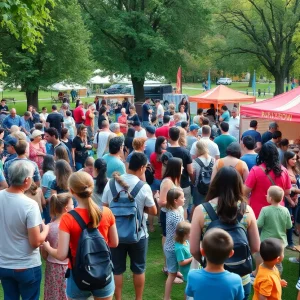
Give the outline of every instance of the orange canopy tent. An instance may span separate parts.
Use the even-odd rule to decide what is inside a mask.
[[[229,88],[223,85],[219,85],[219,86],[204,92],[198,95],[188,97],[190,102],[205,103],[212,103],[217,105],[219,104],[230,103],[251,102],[255,102],[257,97],[253,96],[249,96]]]

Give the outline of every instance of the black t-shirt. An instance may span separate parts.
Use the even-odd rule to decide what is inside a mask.
[[[272,139],[272,133],[268,131],[264,133],[263,133],[261,141],[262,141],[262,144],[264,144],[270,140]]]
[[[100,115],[98,119],[98,128],[101,129],[102,129],[102,123],[103,121],[107,121],[108,120],[104,117],[106,116]]]
[[[7,105],[1,106],[3,105],[0,105],[0,109],[1,115],[2,113],[1,111],[7,111],[8,113],[9,109]],[[3,114],[7,115],[5,113],[3,113]]]
[[[132,125],[134,122],[138,122],[139,120],[139,118],[137,114],[136,114],[132,116],[128,115],[127,118],[128,121],[130,122],[128,123]]]
[[[120,114],[121,112],[122,106],[123,105],[119,104],[118,103],[117,108],[114,109],[115,114]]]
[[[133,150],[133,148],[132,143],[134,138],[132,137],[126,137],[124,143],[124,144],[128,150],[128,154],[132,152]]]
[[[142,106],[142,121],[149,121],[149,117],[150,113],[147,111],[151,109],[150,105],[146,103],[145,102]]]
[[[187,170],[187,165],[192,164],[192,158],[188,150],[184,148],[180,147],[168,147],[166,152],[170,152],[173,156],[174,157],[181,158],[183,162],[183,169],[184,167],[181,177],[181,181],[180,185],[182,189],[183,188],[189,187],[189,176]]]
[[[53,127],[57,129],[60,134],[62,127],[61,123],[63,123],[64,122],[63,117],[60,113],[56,112],[51,112],[47,117],[47,118],[46,122],[49,123],[50,126],[48,127]]]
[[[72,148],[75,148],[75,162],[77,162],[83,164],[88,156],[88,152],[89,150],[85,148],[85,144],[78,135],[73,139],[72,144]]]

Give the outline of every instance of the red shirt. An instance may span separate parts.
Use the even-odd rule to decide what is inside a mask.
[[[162,162],[158,161],[157,160],[157,153],[153,152],[150,156],[150,162],[151,164],[154,168],[154,178],[160,180],[162,180]],[[163,152],[163,153],[167,151],[165,150],[161,151]]]
[[[164,125],[164,126],[157,128],[155,132],[155,136],[157,137],[162,136],[166,138],[167,140],[169,137],[169,128],[171,127],[167,126]]]
[[[78,244],[81,232],[81,228],[72,215],[66,213],[62,216],[59,227],[60,230],[70,234],[70,247],[73,265],[75,260],[77,249]],[[115,224],[115,218],[110,209],[106,207],[102,207],[102,217],[98,227],[98,229],[107,243],[108,243],[108,235],[110,227]],[[89,221],[88,209],[79,208],[75,208],[76,212],[80,214],[80,215],[87,224]],[[67,267],[71,268],[70,262]]]
[[[92,120],[93,119],[88,116],[91,114],[91,110],[87,110],[85,115],[86,119],[84,122],[84,125],[87,126],[91,126]]]
[[[76,123],[78,124],[83,123],[84,120],[82,118],[84,115],[84,111],[82,107],[80,106],[78,106],[78,107],[74,109],[73,114],[73,115],[75,122]]]
[[[121,116],[119,116],[117,121],[118,121],[119,124],[127,124],[127,115],[123,116],[122,114]],[[120,126],[120,132],[123,132],[121,133],[126,134],[127,132],[127,127],[124,127]]]

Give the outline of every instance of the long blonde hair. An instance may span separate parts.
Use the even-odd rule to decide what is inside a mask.
[[[187,145],[186,136],[186,132],[182,127],[178,127],[180,132],[179,134],[179,138],[178,143],[181,147],[186,147]]]
[[[203,140],[199,140],[196,144],[196,153],[198,157],[204,155],[208,155],[209,151],[207,145],[207,143]]]
[[[94,229],[98,227],[102,217],[102,213],[100,209],[97,204],[93,201],[91,197],[94,189],[94,184],[93,179],[90,175],[85,172],[76,172],[71,175],[68,181],[71,191],[85,202],[86,202],[90,220],[90,223]]]
[[[68,184],[68,180],[70,176],[72,173],[72,169],[68,162],[62,159],[60,159],[56,161],[55,168],[56,182],[58,187],[64,190],[68,190],[69,188]]]

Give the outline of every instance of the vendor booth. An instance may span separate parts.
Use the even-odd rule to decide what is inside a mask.
[[[191,107],[193,102],[197,104],[196,110],[198,108],[208,109],[210,106],[210,104],[214,104],[216,109],[219,109],[221,105],[226,104],[230,111],[234,104],[247,103],[252,103],[256,101],[256,96],[249,96],[229,88],[223,85],[219,85],[219,86],[204,92],[198,95],[188,97]]]
[[[241,106],[240,111],[241,119],[240,126],[240,131],[241,133],[248,129],[250,121],[254,119],[258,121],[258,131],[262,133],[268,130],[269,123],[276,121],[278,124],[283,137],[289,139],[291,144],[293,144],[295,139],[299,139],[300,125],[300,86],[288,92],[278,95],[273,98],[249,105],[245,105]]]

